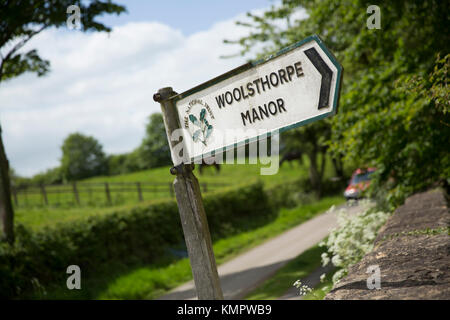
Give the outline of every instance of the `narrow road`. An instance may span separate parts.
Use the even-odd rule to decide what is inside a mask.
[[[326,237],[331,229],[337,226],[337,220],[336,211],[332,212],[325,212],[275,237],[223,264],[218,267],[218,271],[225,300],[226,299],[242,299],[251,291],[271,276],[288,262]],[[159,300],[180,300],[197,299],[194,282],[190,281],[176,288],[167,294],[159,298]],[[353,213],[359,211],[359,206],[351,206],[348,210]]]

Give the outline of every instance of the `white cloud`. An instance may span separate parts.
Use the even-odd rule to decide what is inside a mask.
[[[77,131],[94,136],[102,143],[107,153],[127,152],[139,145],[144,134],[146,120],[150,113],[160,111],[159,106],[151,98],[160,87],[171,86],[177,91],[181,92],[242,64],[244,58],[220,59],[220,55],[236,53],[240,48],[223,44],[223,38],[235,39],[246,34],[246,29],[235,25],[233,19],[217,23],[208,30],[185,36],[179,31],[159,23],[131,23],[114,28],[110,34],[100,33],[83,33],[65,30],[47,30],[31,41],[29,47],[38,49],[41,56],[51,61],[51,72],[43,78],[27,74],[0,85],[0,120],[2,125],[4,142],[11,166],[21,175],[31,175],[59,164],[60,148],[64,138],[70,133]],[[243,15],[236,18],[242,19]]]
[[[3,131],[3,138],[11,166],[20,174],[29,176],[45,169],[59,165],[61,154],[60,148],[65,137],[69,134],[76,131],[92,135],[100,141],[107,153],[129,152],[139,145],[144,135],[147,118],[151,113],[160,111],[159,104],[152,101],[152,96],[159,88],[171,86],[179,93],[245,63],[245,58],[219,59],[223,55],[230,55],[239,52],[240,47],[224,44],[222,39],[237,39],[247,34],[248,30],[235,24],[235,20],[246,21],[245,13],[232,19],[216,23],[210,29],[187,36],[169,26],[154,22],[131,23],[113,28],[112,33],[82,33],[74,30],[54,29],[43,32],[30,41],[28,48],[38,48],[40,56],[51,61],[51,72],[41,79],[30,73],[0,84],[0,121]],[[305,18],[304,9],[296,18]],[[260,14],[264,10],[254,10],[253,13]]]

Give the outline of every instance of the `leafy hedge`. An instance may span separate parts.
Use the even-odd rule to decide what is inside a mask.
[[[183,242],[183,235],[176,202],[172,200],[143,207],[137,207],[103,216],[96,216],[69,224],[65,224],[35,232],[31,232],[23,226],[17,226],[17,240],[14,246],[0,245],[0,297],[10,298],[16,297],[37,285],[44,285],[66,279],[66,268],[73,264],[79,265],[84,276],[93,275],[98,268],[112,262],[130,263],[139,262],[151,262],[162,255],[168,247],[176,246]],[[283,188],[282,192],[265,192],[261,182],[228,191],[212,194],[204,199],[204,204],[212,237],[219,238],[238,231],[246,226],[240,226],[240,221],[247,217],[246,221],[266,219],[271,219],[276,212],[275,208],[284,202],[287,190]],[[259,219],[247,219],[254,216]]]

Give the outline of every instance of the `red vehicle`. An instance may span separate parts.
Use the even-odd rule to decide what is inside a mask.
[[[358,169],[353,173],[350,181],[344,193],[344,196],[347,200],[352,199],[357,199],[361,198],[364,191],[369,187],[372,173],[376,171],[376,168],[368,168],[366,169]]]

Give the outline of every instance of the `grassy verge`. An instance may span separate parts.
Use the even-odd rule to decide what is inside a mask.
[[[324,281],[314,288],[310,293],[306,294],[303,298],[303,300],[323,300],[325,296],[331,289],[333,285],[332,278],[334,271],[327,273]]]
[[[46,296],[41,296],[37,298],[104,299],[154,299],[175,287],[191,279],[192,275],[188,259],[173,260],[166,257],[156,264],[130,267],[120,266],[112,266],[106,270],[99,270],[98,275],[95,279],[83,279],[82,290],[68,291],[65,287],[65,283],[58,287],[48,288]],[[317,202],[292,209],[281,209],[276,219],[261,227],[229,237],[215,241],[213,245],[217,263],[220,264],[278,234],[309,219],[319,213],[324,211],[330,207],[344,202],[342,197],[326,197]]]
[[[271,300],[276,299],[284,295],[292,286],[295,281],[306,277],[321,265],[321,255],[325,250],[325,249],[316,245],[301,254],[293,260],[288,263],[282,268],[276,272],[274,276],[267,280],[254,290],[247,295],[245,299],[250,300]]]
[[[282,268],[276,272],[274,276],[264,282],[257,288],[248,294],[244,299],[251,300],[272,300],[277,299],[284,295],[293,285],[295,281],[303,279],[311,273],[321,266],[321,254],[327,249],[316,245],[301,254],[297,257],[288,263]],[[322,300],[332,287],[332,276],[334,271],[327,273],[324,281],[320,283],[309,293],[304,296],[302,300]]]

